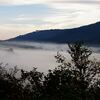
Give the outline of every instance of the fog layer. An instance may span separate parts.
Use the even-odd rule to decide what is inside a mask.
[[[45,72],[49,69],[51,69],[55,68],[58,64],[56,63],[56,59],[54,57],[57,53],[58,51],[62,53],[64,55],[65,55],[67,61],[70,61],[71,58],[69,54],[67,53],[68,47],[66,44],[50,44],[38,43],[24,42],[26,43],[22,42],[14,42],[10,43],[1,43],[0,46],[0,62],[4,65],[8,64],[7,67],[10,68],[15,66],[19,66],[17,67],[22,68],[26,70],[30,70],[34,67],[37,67],[39,71]],[[91,47],[89,48],[93,50],[92,58],[93,57],[94,57],[99,60],[100,56],[99,51],[100,48],[95,47]]]

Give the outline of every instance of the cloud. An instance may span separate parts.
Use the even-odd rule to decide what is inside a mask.
[[[12,5],[14,5],[10,7],[8,6],[4,6],[0,6],[1,8],[3,7],[3,11],[2,9],[0,10],[1,14],[0,25],[0,31],[1,31],[0,35],[0,39],[5,39],[13,37],[33,31],[37,30],[54,29],[59,29],[72,28],[81,26],[93,23],[99,21],[100,21],[100,8],[99,6],[100,0],[96,1],[97,0],[0,0],[0,5]],[[9,11],[12,14],[10,15],[9,16]],[[38,4],[40,5],[36,6],[33,6]],[[21,5],[19,6],[13,6],[15,5]],[[29,5],[30,6],[27,6],[25,5]],[[43,6],[46,5],[46,7]],[[20,6],[23,5],[24,5],[24,6]],[[33,3],[34,5],[32,5]]]
[[[23,5],[36,4],[47,4],[60,3],[74,3],[87,4],[98,4],[99,5],[100,4],[100,0],[0,0],[0,5]]]
[[[18,16],[17,16],[13,19],[12,20],[17,22],[20,21],[18,22],[23,21],[29,21],[32,20],[30,21],[35,20],[39,19],[35,17],[35,18],[32,16],[27,15],[29,16],[26,15],[20,15]]]
[[[0,0],[0,5],[10,5],[8,4],[13,5],[20,5],[33,4],[40,4],[44,3],[42,4],[46,3],[53,2],[53,0]]]
[[[100,0],[55,0],[57,1],[54,0],[55,3],[74,3],[87,4],[100,4]]]

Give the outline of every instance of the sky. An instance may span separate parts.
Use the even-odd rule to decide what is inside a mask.
[[[86,25],[100,21],[100,0],[0,0],[0,40],[4,40],[7,39],[21,35],[34,31],[39,30],[58,29],[66,29],[78,27]]]

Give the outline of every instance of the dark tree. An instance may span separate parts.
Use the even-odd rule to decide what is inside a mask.
[[[6,68],[2,67],[2,63],[0,66],[0,100],[99,100],[100,98],[100,77],[99,79],[100,71],[100,63],[99,63],[95,60],[91,61],[89,57],[91,56],[92,52],[91,50],[90,50],[85,46],[82,43],[78,42],[80,43],[68,44],[69,48],[68,53],[69,53],[71,57],[71,61],[70,62],[66,61],[66,57],[61,54],[58,51],[57,54],[55,57],[57,61],[59,64],[59,66],[58,66],[52,70],[49,70],[47,74],[43,74],[43,73],[37,71],[36,68],[32,68],[34,69],[30,71],[29,72],[21,69],[21,70],[16,67],[7,71]]]
[[[73,76],[72,80],[73,84],[74,85],[70,87],[72,88],[73,86],[73,92],[75,89],[76,93],[75,95],[78,95],[79,99],[80,100],[87,100],[89,97],[88,98],[89,94],[89,90],[92,85],[93,87],[93,85],[98,79],[97,75],[99,75],[100,71],[100,67],[98,63],[96,61],[92,61],[88,58],[91,56],[92,52],[91,50],[90,50],[80,42],[72,44],[68,44],[69,48],[69,50],[68,51],[71,57],[72,58],[70,63],[67,63],[66,61],[66,57],[64,57],[60,54],[59,54],[56,56],[55,56],[57,60],[58,64],[59,62],[61,67],[66,67],[70,72],[71,70],[71,76]],[[91,95],[90,97],[92,97]]]

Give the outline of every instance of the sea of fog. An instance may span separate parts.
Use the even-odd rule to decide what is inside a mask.
[[[66,60],[69,61],[71,60],[71,58],[67,51],[68,49],[68,48],[67,44],[57,44],[41,43],[25,42],[1,42],[0,45],[0,63],[1,63],[8,68],[14,68],[12,67],[16,66],[21,69],[21,68],[25,70],[30,70],[34,67],[36,67],[38,71],[46,72],[49,69],[53,69],[57,66],[59,65],[56,61],[55,57],[53,57],[57,55],[57,52],[59,52],[66,57]],[[93,52],[92,56],[91,57],[92,59],[96,58],[99,62],[100,58],[100,55],[99,50],[100,52],[100,47],[89,47]]]

